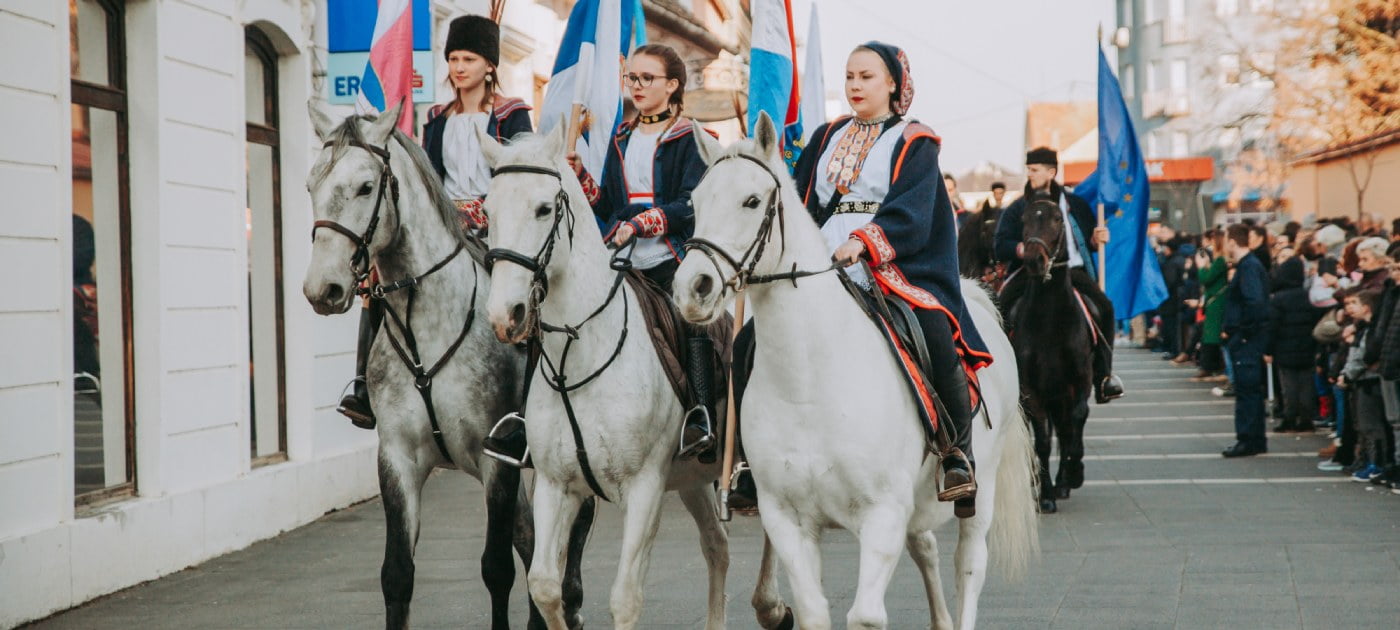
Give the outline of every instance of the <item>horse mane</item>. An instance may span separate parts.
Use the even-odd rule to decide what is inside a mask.
[[[478,238],[468,236],[462,229],[455,203],[447,196],[445,189],[427,155],[420,145],[396,127],[392,133],[392,138],[413,164],[416,176],[421,183],[447,232],[458,242],[463,244],[467,251],[479,264],[483,263],[486,247]],[[326,144],[332,150],[331,159],[317,163],[310,174],[311,180],[315,186],[328,175],[331,167],[337,162],[346,148],[351,148],[358,144],[368,144],[358,123],[373,121],[374,117],[363,115],[348,116],[331,134]]]

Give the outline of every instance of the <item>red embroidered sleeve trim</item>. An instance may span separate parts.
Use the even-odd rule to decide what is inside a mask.
[[[865,244],[871,267],[877,267],[883,265],[896,257],[895,250],[886,237],[881,227],[873,222],[866,224],[852,232],[851,236],[858,238]]]
[[[656,237],[666,235],[668,226],[664,212],[659,208],[652,208],[639,214],[630,221],[639,237]]]
[[[584,170],[579,173],[578,178],[587,199],[590,205],[596,205],[599,201],[601,196],[601,192],[595,180],[587,170]]]
[[[483,200],[477,199],[475,200],[456,200],[455,202],[460,220],[463,228],[467,230],[484,229],[488,227],[489,221],[483,207]]]

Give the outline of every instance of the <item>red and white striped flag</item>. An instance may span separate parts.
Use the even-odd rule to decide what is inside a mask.
[[[413,32],[411,0],[379,0],[378,11],[371,44],[370,55],[361,82],[356,108],[359,113],[376,113],[385,111],[407,100],[409,105],[401,111],[397,127],[409,135],[413,135],[412,87],[413,73]]]

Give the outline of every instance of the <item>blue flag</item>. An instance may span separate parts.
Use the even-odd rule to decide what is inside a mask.
[[[1149,182],[1146,167],[1120,86],[1101,48],[1099,48],[1098,107],[1099,144],[1097,168],[1073,191],[1095,207],[1102,203],[1111,237],[1106,249],[1105,292],[1113,304],[1116,318],[1127,319],[1158,307],[1167,296],[1167,291],[1155,253],[1148,245]]]

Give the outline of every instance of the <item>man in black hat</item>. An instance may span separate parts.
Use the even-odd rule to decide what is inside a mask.
[[[991,197],[985,200],[982,205],[981,210],[996,209],[1002,209],[1006,208],[1004,199],[1007,191],[1005,183],[997,181],[990,186]]]
[[[1096,322],[1100,334],[1094,336],[1094,382],[1096,402],[1103,404],[1124,395],[1122,383],[1111,371],[1115,322],[1112,304],[1098,285],[1090,255],[1092,250],[1108,242],[1109,234],[1107,228],[1098,225],[1095,214],[1085,200],[1065,190],[1055,179],[1058,173],[1058,155],[1053,149],[1039,147],[1027,152],[1027,182],[1024,195],[1011,204],[1002,215],[996,232],[994,249],[997,259],[1007,264],[1009,276],[1000,296],[1004,312],[1009,313],[1011,307],[1024,291],[1028,277],[1015,273],[1022,265],[1022,214],[1029,203],[1038,199],[1048,199],[1058,204],[1065,219],[1067,246],[1061,255],[1069,268],[1070,283],[1097,313]]]

